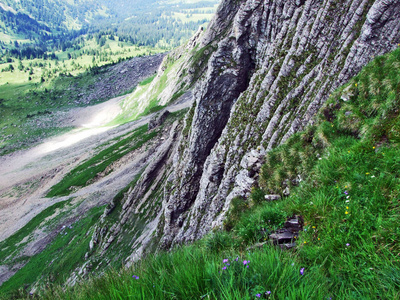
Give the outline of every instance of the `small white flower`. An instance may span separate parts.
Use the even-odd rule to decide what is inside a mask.
[[[351,196],[347,196],[346,199],[349,199],[350,197]]]
[[[319,160],[322,160],[322,158],[319,158]]]
[[[344,201],[347,203],[348,203],[351,201],[349,200]]]
[[[372,177],[371,175],[371,178],[375,178],[374,174]]]

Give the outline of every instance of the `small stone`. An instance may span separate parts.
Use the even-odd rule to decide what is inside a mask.
[[[284,197],[285,196],[289,196],[290,195],[290,191],[289,187],[286,187],[283,192]]]
[[[150,130],[158,126],[162,125],[170,113],[168,110],[166,110],[159,114],[156,114],[154,117],[153,116],[149,122],[148,127],[149,131]]]
[[[273,195],[266,195],[264,196],[265,200],[269,201],[273,201],[280,200],[281,198],[281,196],[279,195],[275,195],[271,194]]]
[[[294,242],[292,243],[285,243],[280,245],[280,248],[283,250],[288,250],[294,248],[295,248],[296,244]]]
[[[274,233],[269,236],[271,240],[272,240],[274,244],[278,244],[291,243],[294,239],[294,234],[288,231],[284,231],[282,232]]]

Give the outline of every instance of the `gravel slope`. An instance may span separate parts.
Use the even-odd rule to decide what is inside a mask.
[[[112,139],[127,133],[149,121],[152,115],[146,116],[139,120],[116,127],[108,127],[104,126],[120,112],[119,103],[124,99],[124,95],[105,102],[101,104],[89,107],[73,109],[67,119],[71,126],[78,126],[78,128],[66,134],[51,138],[32,148],[16,152],[6,156],[0,157],[0,241],[4,240],[26,224],[36,215],[46,208],[55,203],[72,197],[92,199],[98,203],[109,201],[116,193],[132,181],[137,172],[148,157],[145,152],[141,153],[135,153],[134,157],[118,167],[114,172],[93,184],[65,197],[44,198],[48,190],[61,179],[67,173],[95,153],[95,148]],[[192,102],[188,98],[185,102],[167,107],[170,112],[177,111],[190,106]],[[95,193],[97,197],[90,197]]]

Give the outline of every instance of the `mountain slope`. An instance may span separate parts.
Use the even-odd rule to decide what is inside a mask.
[[[222,2],[215,16],[206,32],[190,42],[191,47],[182,54],[182,49],[168,56],[165,61],[178,61],[180,70],[169,83],[169,87],[191,88],[195,104],[188,113],[177,144],[169,146],[169,153],[161,152],[158,159],[146,169],[137,183],[122,199],[119,221],[109,224],[105,217],[105,223],[97,229],[95,236],[102,256],[110,246],[117,249],[119,244],[118,237],[129,232],[130,222],[149,210],[153,211],[154,219],[146,217],[147,231],[129,246],[136,250],[126,261],[134,260],[140,257],[143,251],[157,247],[168,248],[175,244],[199,239],[213,228],[221,227],[232,199],[238,196],[247,197],[256,180],[265,153],[286,140],[294,133],[313,121],[313,116],[334,90],[360,71],[363,66],[374,57],[396,48],[400,35],[398,20],[400,16],[400,4],[395,1],[364,1],[356,0],[343,3],[328,1],[282,1],[264,2],[260,1]],[[153,205],[156,194],[158,206]]]
[[[132,248],[132,254],[124,262],[129,265],[147,252],[199,239],[211,230],[222,226],[232,200],[237,196],[248,197],[252,187],[256,182],[265,153],[286,140],[297,131],[314,122],[313,117],[332,92],[360,71],[362,67],[374,57],[396,48],[400,35],[398,20],[400,13],[400,4],[395,1],[363,1],[355,0],[339,4],[332,1],[284,1],[264,2],[260,1],[222,2],[213,20],[204,35],[200,32],[188,45],[168,55],[163,66],[152,85],[162,82],[163,74],[169,71],[169,64],[174,64],[177,71],[170,79],[164,93],[160,94],[165,99],[171,99],[175,93],[189,89],[195,102],[178,132],[172,133],[174,142],[165,149],[161,149],[154,162],[145,169],[137,183],[111,206],[119,206],[118,210],[106,211],[103,219],[93,236],[94,245],[93,260],[100,261],[107,257],[108,249],[118,250],[124,244]],[[147,225],[138,237],[135,231],[138,218]],[[136,236],[129,238],[130,232]]]
[[[345,85],[334,91],[316,115],[314,124],[293,135],[286,141],[266,154],[260,177],[257,181],[261,188],[254,188],[249,198],[235,198],[224,224],[227,231],[215,231],[192,245],[186,245],[172,251],[152,254],[133,264],[132,268],[108,271],[100,277],[82,281],[72,287],[52,286],[39,294],[42,299],[52,299],[56,297],[67,299],[118,299],[123,296],[132,299],[195,299],[207,297],[214,299],[376,299],[384,295],[384,299],[398,299],[399,269],[398,265],[399,237],[399,195],[400,179],[397,172],[400,161],[399,108],[400,95],[396,92],[400,86],[400,48],[386,55],[377,57]],[[289,223],[287,216],[296,214],[303,230],[296,237],[296,251],[283,251],[268,241],[274,231]],[[274,192],[275,201],[266,201],[265,195]]]
[[[8,7],[10,12],[26,15],[40,23],[45,25],[54,30],[65,29],[80,29],[85,24],[94,20],[95,17],[107,16],[107,8],[96,1],[90,0],[67,1],[57,0],[43,0],[37,1],[25,0],[19,1],[3,0],[0,2],[2,7]]]
[[[17,43],[26,44],[36,43],[42,46],[50,40],[54,44],[58,43],[52,39],[66,41],[88,32],[89,28],[92,33],[98,31],[105,30],[109,33],[116,34],[123,40],[129,40],[138,45],[156,45],[170,48],[180,45],[189,38],[198,27],[202,26],[209,21],[219,0],[211,0],[203,1],[199,0],[187,2],[183,1],[134,1],[116,1],[104,0],[100,1],[88,0],[71,1],[63,0],[43,0],[39,1],[25,0],[20,1],[2,0],[0,4],[0,32],[3,42],[2,49],[11,48],[16,40],[15,48],[19,48]],[[70,33],[71,37],[65,35]]]
[[[264,152],[285,141],[292,134],[313,122],[312,117],[334,89],[346,82],[374,57],[396,48],[400,35],[398,20],[400,13],[400,4],[395,1],[348,1],[340,5],[331,1],[276,1],[272,2],[252,1],[233,2],[225,1],[220,6],[206,33],[200,39],[199,59],[191,72],[196,75],[196,68],[205,68],[193,91],[196,103],[186,120],[188,130],[184,131],[180,139],[180,145],[171,165],[166,165],[163,175],[167,177],[164,193],[161,217],[157,232],[163,247],[199,238],[210,230],[221,225],[233,197],[248,195],[259,169]],[[123,214],[131,212],[130,207],[135,207],[141,196],[138,191],[146,188],[140,184],[127,197]]]
[[[387,0],[307,1],[267,1],[253,0],[231,1],[222,1],[213,20],[205,32],[199,31],[192,40],[167,56],[154,79],[123,106],[127,109],[140,107],[143,112],[146,106],[153,108],[174,101],[191,98],[194,102],[183,122],[179,120],[168,127],[168,136],[152,155],[152,160],[139,172],[140,176],[123,190],[107,205],[100,220],[87,229],[84,241],[86,247],[85,260],[70,274],[69,283],[74,283],[81,276],[102,271],[105,266],[131,265],[146,254],[161,248],[169,249],[175,245],[199,239],[212,230],[221,228],[234,199],[250,197],[252,187],[257,184],[259,173],[266,154],[289,139],[293,134],[316,122],[315,114],[337,88],[347,82],[375,57],[395,49],[400,38],[400,2]],[[341,96],[347,101],[353,96],[353,91],[347,90]],[[290,194],[290,186],[287,182],[284,188],[285,194]],[[292,170],[290,177],[300,175]],[[89,246],[85,238],[91,234]]]

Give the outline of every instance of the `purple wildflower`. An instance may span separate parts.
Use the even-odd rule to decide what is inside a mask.
[[[348,243],[346,243],[346,246],[349,247],[351,245]]]
[[[266,291],[266,294],[269,295],[271,294],[271,291]]]
[[[256,297],[260,298],[261,296],[261,294],[256,294]]]
[[[228,268],[225,266],[221,269],[226,270]]]
[[[348,195],[348,192],[346,191],[343,192],[347,195]]]
[[[139,279],[139,276],[133,275],[132,277],[137,280]]]
[[[300,275],[303,275],[304,273],[305,268],[301,268],[300,271]]]
[[[227,263],[228,261],[228,259],[224,259],[223,262],[223,263]]]
[[[243,262],[244,265],[248,264],[248,262],[249,261],[245,260]]]
[[[234,260],[237,261],[238,261],[239,257],[238,257]]]

